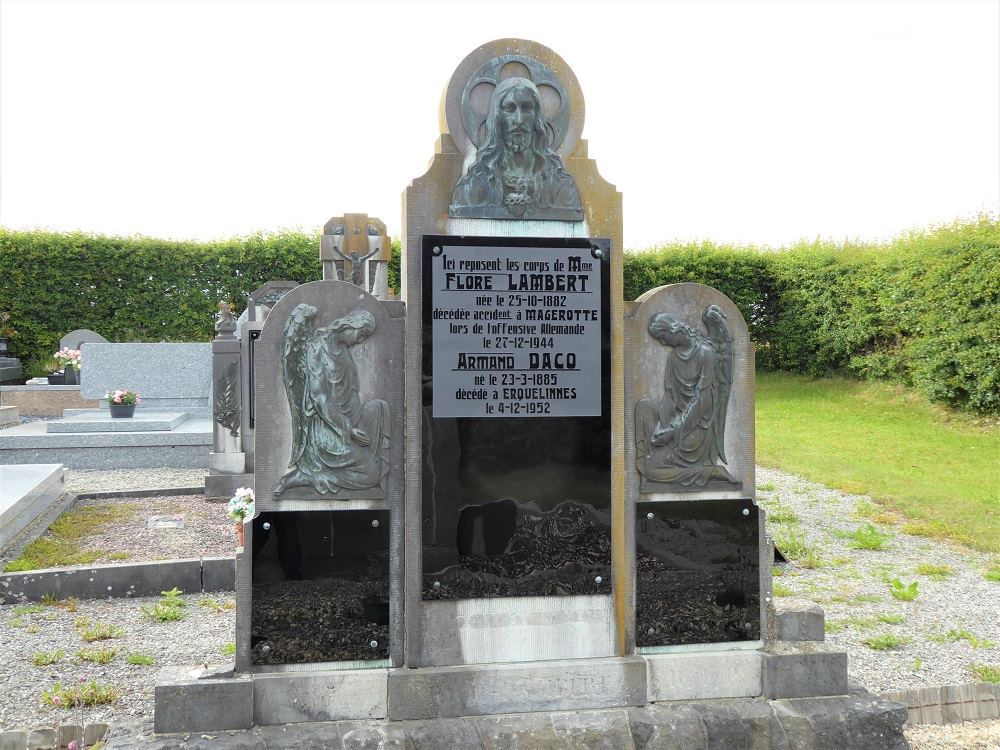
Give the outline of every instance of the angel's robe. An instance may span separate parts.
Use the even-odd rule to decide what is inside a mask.
[[[715,392],[716,354],[709,341],[700,339],[685,348],[675,347],[668,353],[664,373],[664,393],[662,399],[642,399],[637,403],[635,411],[636,425],[637,467],[646,482],[702,487],[712,480],[722,480],[732,483],[738,482],[725,468],[715,462],[721,458],[718,450],[716,409],[718,405]],[[669,436],[660,447],[653,444],[653,435],[661,431],[669,431]]]
[[[337,333],[321,327],[307,344],[305,354],[307,377],[299,409],[304,428],[303,442],[292,466],[279,483],[274,494],[295,486],[310,486],[323,495],[346,490],[364,490],[378,486],[389,470],[388,460],[390,429],[389,406],[384,400],[376,399],[362,403],[359,393],[359,376],[348,345],[339,339]]]

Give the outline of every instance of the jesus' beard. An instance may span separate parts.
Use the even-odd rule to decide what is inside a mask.
[[[526,132],[514,132],[506,134],[505,142],[508,149],[511,153],[517,154],[522,153],[528,150],[530,143],[530,133]]]

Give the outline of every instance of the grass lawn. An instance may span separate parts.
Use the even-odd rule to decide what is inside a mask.
[[[922,395],[899,387],[834,378],[815,380],[781,373],[757,375],[756,399],[757,461],[762,466],[777,468],[844,491],[866,495],[909,518],[925,522],[913,524],[913,528],[942,532],[981,551],[1000,552],[1000,421],[961,414],[930,405]]]

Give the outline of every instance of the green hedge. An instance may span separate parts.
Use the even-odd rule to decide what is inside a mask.
[[[712,285],[733,299],[746,319],[757,348],[757,367],[766,370],[784,370],[817,376],[834,373],[891,380],[915,387],[935,401],[984,413],[1000,413],[1000,220],[982,215],[976,219],[907,234],[885,244],[806,242],[778,252],[704,244],[675,244],[625,256],[625,295],[631,299],[660,284],[694,281]]]
[[[40,231],[10,231],[0,228],[0,310],[12,314],[9,323],[16,331],[11,348],[22,359],[28,371],[38,371],[58,348],[59,338],[75,328],[89,328],[116,342],[157,341],[209,341],[214,335],[214,317],[220,300],[233,301],[238,315],[245,306],[248,294],[270,279],[284,279],[306,282],[321,278],[318,233],[288,232],[271,235],[260,234],[208,243],[167,241],[141,237],[110,237],[80,233],[63,234]]]
[[[624,256],[625,297],[630,300],[659,285],[690,281],[709,284],[730,297],[742,311],[757,347],[758,368],[818,375],[837,373],[892,380],[916,387],[933,400],[985,413],[1000,413],[1000,221],[992,215],[908,234],[884,244],[808,242],[778,252],[722,245],[677,243]],[[113,341],[209,341],[212,337],[217,302],[231,300],[240,313],[249,293],[266,281],[282,278],[304,282],[320,279],[319,231],[252,235],[208,243],[172,242],[140,237],[106,237],[80,233],[16,232],[0,229],[0,311],[10,311],[14,353],[36,369],[56,351],[60,337],[74,328],[91,328]],[[399,289],[399,241],[394,239],[388,284]]]

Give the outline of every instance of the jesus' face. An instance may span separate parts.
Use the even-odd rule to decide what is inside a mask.
[[[520,153],[527,150],[537,117],[537,104],[531,93],[526,87],[518,86],[505,95],[500,105],[501,129],[501,134],[508,149],[514,153]]]

